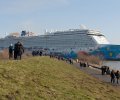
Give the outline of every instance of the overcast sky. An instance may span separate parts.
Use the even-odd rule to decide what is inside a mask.
[[[112,44],[120,44],[120,0],[0,0],[0,36],[4,36],[9,33],[14,32],[21,32],[22,30],[31,31],[35,33],[42,34],[43,34],[46,28],[48,31],[59,30],[66,30],[70,29],[79,28],[81,24],[86,26],[87,28],[100,30]]]

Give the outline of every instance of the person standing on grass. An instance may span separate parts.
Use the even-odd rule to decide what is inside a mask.
[[[24,52],[24,49],[22,43],[18,41],[19,42],[15,43],[14,48],[14,59],[17,60],[19,56],[20,61],[21,59],[21,57]]]
[[[9,59],[13,58],[13,46],[12,43],[9,47]]]
[[[117,80],[117,84],[119,84],[119,80],[120,74],[118,70],[117,71],[115,74]]]
[[[111,77],[111,83],[115,83],[115,74],[114,70],[112,70],[110,75]]]
[[[21,57],[24,52],[24,48],[21,42],[18,41],[17,44],[17,58],[18,60],[18,56],[21,61]]]
[[[17,58],[17,43],[15,43],[14,46],[14,60],[18,59]]]

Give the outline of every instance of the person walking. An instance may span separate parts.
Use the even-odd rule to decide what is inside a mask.
[[[111,83],[115,83],[115,74],[114,70],[112,70],[110,75],[111,77]]]
[[[117,84],[119,84],[119,80],[120,74],[118,70],[117,71],[115,74],[117,80]]]
[[[24,48],[21,42],[18,41],[17,44],[17,59],[19,55],[19,59],[21,60],[21,57],[24,52]]]
[[[109,75],[110,75],[110,69],[111,68],[107,67],[106,74]]]

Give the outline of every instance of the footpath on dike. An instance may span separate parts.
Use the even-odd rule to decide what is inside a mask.
[[[119,79],[119,84],[116,83],[116,79],[114,85],[112,82],[111,84],[111,79],[110,75],[102,75],[101,73],[101,69],[98,69],[91,66],[87,67],[80,67],[80,64],[75,62],[74,61],[73,66],[74,66],[78,68],[85,73],[90,75],[95,78],[99,79],[99,80],[112,85],[115,86],[119,87],[120,89],[120,81]]]

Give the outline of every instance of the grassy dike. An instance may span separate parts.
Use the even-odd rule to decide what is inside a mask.
[[[120,89],[108,84],[102,82],[82,72],[78,69],[62,61],[58,61],[57,59],[51,59],[48,57],[30,57],[32,58],[23,59],[20,61],[8,60],[4,61],[0,61],[0,100],[120,100]]]

